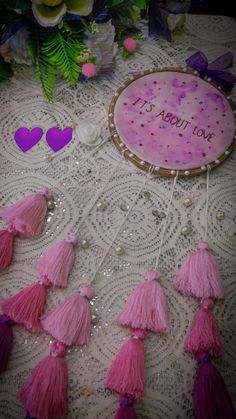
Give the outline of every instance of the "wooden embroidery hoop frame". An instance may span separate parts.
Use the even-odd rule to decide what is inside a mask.
[[[128,86],[136,80],[150,74],[157,72],[177,72],[190,74],[198,78],[200,74],[196,71],[188,68],[162,67],[164,68],[154,68],[150,70],[144,71],[124,82],[124,84],[120,86],[112,98],[109,108],[108,115],[108,123],[110,132],[115,145],[121,154],[123,154],[126,159],[131,161],[135,165],[142,170],[148,172],[152,171],[153,175],[164,176],[172,176],[177,173],[177,169],[168,169],[154,166],[148,162],[142,160],[127,148],[119,136],[116,130],[114,118],[115,108],[116,102],[120,95],[126,88]],[[229,147],[214,161],[207,164],[208,165],[186,170],[179,169],[178,174],[181,177],[186,177],[200,175],[204,173],[208,169],[212,170],[216,168],[229,157],[236,146],[236,125],[234,128],[234,135]],[[205,77],[203,80],[208,83],[223,94],[226,100],[228,101],[235,116],[236,112],[236,107],[228,94],[222,91],[221,87],[216,84],[217,83],[212,82],[210,78]]]

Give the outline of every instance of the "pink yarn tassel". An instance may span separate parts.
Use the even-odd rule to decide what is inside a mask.
[[[185,259],[176,278],[175,287],[178,291],[184,295],[200,298],[222,298],[224,295],[223,283],[219,273],[218,267],[215,258],[208,252],[208,243],[203,241],[198,244],[199,250]]]
[[[45,331],[53,337],[68,346],[75,345],[83,345],[88,343],[90,339],[91,329],[91,324],[90,305],[88,301],[94,297],[94,290],[92,286],[88,285],[84,285],[80,287],[79,292],[70,296],[55,309],[42,317],[41,322],[43,330]]]
[[[23,326],[28,330],[32,332],[38,332],[41,330],[40,319],[41,315],[42,315],[46,298],[46,291],[45,286],[41,283],[36,283],[28,286],[15,295],[10,297],[6,299],[1,303],[4,313],[8,315],[14,322],[19,324]]]
[[[13,233],[7,230],[2,230],[4,231],[0,231],[0,271],[2,271],[6,269],[10,264],[12,260],[13,255],[14,237]]]
[[[32,417],[39,419],[57,419],[67,414],[67,394],[68,378],[67,367],[63,357],[65,353],[65,346],[59,342],[54,342],[51,347],[51,354],[44,359],[35,367],[30,376],[17,395],[17,396],[22,404]]]
[[[74,234],[70,234],[63,240],[57,243],[48,249],[44,256],[43,256],[37,260],[35,266],[40,274],[40,278],[45,283],[49,285],[53,285],[63,287],[67,287],[67,281],[69,274],[74,262],[74,247],[77,243],[77,238]]]
[[[203,299],[200,305],[200,307],[195,316],[186,337],[184,345],[184,350],[187,352],[202,352],[207,351],[211,356],[218,357],[223,354],[223,346],[220,337],[218,333],[217,326],[214,315],[210,310],[214,307],[214,303],[212,299]]]
[[[127,393],[134,397],[134,399],[141,399],[144,395],[144,346],[142,341],[145,336],[145,332],[141,330],[136,330],[132,333],[132,337],[125,342],[116,356],[107,374],[105,381],[105,387],[122,394]]]
[[[5,221],[10,231],[11,229],[14,233],[24,237],[31,237],[40,234],[43,228],[45,217],[47,210],[47,204],[46,199],[53,197],[51,190],[50,192],[48,188],[44,188],[41,192],[32,194],[21,200],[15,204],[5,208],[0,208],[0,217]]]
[[[236,413],[229,395],[223,380],[220,374],[211,362],[209,357],[206,353],[198,354],[198,365],[194,389],[193,399],[195,419],[236,419]]]
[[[134,397],[130,395],[126,394],[120,396],[120,406],[116,414],[114,419],[137,419],[137,415],[134,408],[133,407]]]
[[[11,319],[7,316],[3,314],[4,315],[0,315],[0,373],[6,370],[9,357],[11,350],[13,338],[12,325],[13,323]]]
[[[146,282],[137,286],[129,297],[122,311],[117,318],[117,323],[124,326],[129,326],[133,328],[146,329],[156,332],[166,332],[168,328],[168,309],[164,292],[158,281],[160,278],[160,272],[156,271],[146,271],[145,276]]]

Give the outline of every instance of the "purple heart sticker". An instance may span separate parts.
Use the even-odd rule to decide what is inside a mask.
[[[27,129],[29,128],[22,127],[18,129],[17,129],[14,136],[15,140],[15,141],[18,146],[24,153],[26,152],[39,142],[43,134],[43,130],[41,128],[37,127],[36,127],[31,130]]]
[[[50,148],[55,152],[57,152],[67,145],[72,139],[72,135],[73,131],[71,127],[67,127],[62,130],[56,127],[53,127],[48,130],[46,134],[46,140]]]

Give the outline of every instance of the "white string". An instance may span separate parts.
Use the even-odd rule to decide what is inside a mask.
[[[206,181],[206,202],[205,209],[204,226],[204,236],[203,240],[206,241],[207,237],[208,229],[208,220],[209,202],[209,185],[210,171],[211,169],[209,165],[208,167]]]
[[[95,272],[88,283],[91,284],[95,279],[97,274],[105,259],[113,245],[121,229],[129,215],[133,208],[136,202],[139,195],[142,191],[152,173],[153,169],[152,165],[151,168],[151,169],[148,174],[145,178],[134,199],[122,221],[122,222],[119,226],[113,238],[107,248],[102,258],[95,271]]]
[[[164,224],[161,235],[161,238],[159,248],[157,256],[154,270],[156,270],[159,263],[159,261],[161,253],[164,240],[164,236],[166,231],[168,219],[169,217],[171,205],[173,198],[174,191],[178,177],[179,173],[177,170],[177,173],[174,179],[172,187],[169,201]]]
[[[87,217],[93,207],[97,201],[99,197],[105,189],[105,188],[116,171],[118,166],[120,165],[120,162],[122,157],[121,155],[116,164],[115,164],[110,176],[107,179],[103,185],[102,188],[98,190],[98,191],[90,202],[88,207],[84,212],[82,217],[78,225],[76,226],[77,230],[78,231],[79,231],[84,221]]]

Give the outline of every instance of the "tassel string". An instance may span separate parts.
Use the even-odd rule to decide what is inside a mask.
[[[155,167],[151,166],[147,175],[146,175],[144,180],[135,196],[135,197],[127,212],[118,228],[117,229],[113,238],[107,248],[101,260],[96,269],[94,274],[88,284],[92,284],[94,281],[98,272],[102,265],[105,259],[116,240],[117,237],[122,227],[127,219],[135,204],[139,195],[142,191],[151,175]]]
[[[209,185],[210,171],[211,169],[209,165],[207,168],[206,186],[206,200],[205,209],[204,226],[204,236],[203,240],[206,241],[207,237],[208,229],[208,222],[209,204]]]
[[[175,176],[171,190],[171,192],[167,209],[166,216],[163,228],[161,234],[161,238],[157,256],[156,259],[155,266],[154,270],[156,270],[158,266],[163,245],[165,233],[167,228],[168,219],[169,219],[170,210],[173,198],[173,196],[175,188],[179,173],[179,171],[177,171],[176,176]]]

